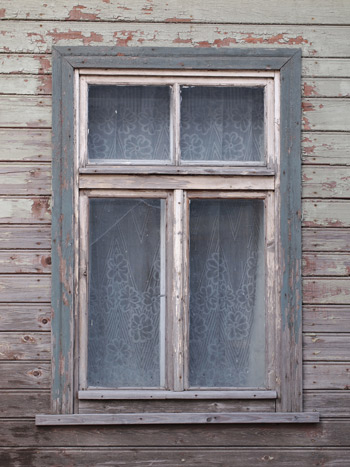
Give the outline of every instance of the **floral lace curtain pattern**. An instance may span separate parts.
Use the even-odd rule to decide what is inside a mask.
[[[160,269],[160,221],[162,201],[158,199],[91,199],[90,204],[90,264],[89,287],[88,348],[88,385],[99,387],[159,387],[160,383]]]
[[[192,200],[190,207],[190,331],[189,335],[190,349],[190,387],[264,387],[265,348],[264,327],[264,241],[263,200]]]

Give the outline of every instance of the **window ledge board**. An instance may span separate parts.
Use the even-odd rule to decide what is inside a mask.
[[[215,391],[211,390],[194,390],[182,391],[148,390],[100,390],[89,390],[79,391],[78,395],[79,399],[110,400],[114,399],[125,400],[133,399],[131,400],[146,399],[152,400],[175,399],[237,399],[241,400],[250,399],[277,399],[277,391],[267,390],[256,391],[252,390],[219,390]]]
[[[235,424],[268,423],[272,424],[291,423],[315,423],[319,422],[319,413],[315,412],[285,413],[243,413],[238,412],[234,413],[136,413],[114,414],[92,414],[48,415],[36,415],[36,425],[41,426],[66,425],[129,425],[170,424]]]

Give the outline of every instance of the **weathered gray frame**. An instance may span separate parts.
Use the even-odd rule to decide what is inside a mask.
[[[125,68],[227,70],[273,70],[281,72],[281,122],[280,151],[281,155],[280,174],[281,211],[280,228],[281,234],[282,286],[280,300],[282,329],[280,337],[279,374],[283,376],[281,380],[281,391],[277,412],[302,412],[302,406],[301,272],[301,169],[300,146],[301,110],[301,53],[299,49],[237,49],[153,48],[79,47],[55,47],[53,51],[53,175],[52,183],[53,195],[52,230],[52,306],[53,310],[52,325],[52,404],[53,414],[74,414],[74,272],[75,268],[73,227],[74,219],[74,70],[78,68],[115,69]]]

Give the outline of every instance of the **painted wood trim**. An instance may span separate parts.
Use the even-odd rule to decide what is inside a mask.
[[[138,399],[158,399],[182,399],[180,400],[189,399],[213,399],[217,400],[222,399],[237,399],[241,400],[250,399],[277,399],[277,391],[262,390],[260,391],[238,390],[236,391],[232,390],[222,391],[217,390],[207,391],[203,390],[199,391],[161,391],[135,390],[131,391],[127,390],[87,390],[78,392],[78,398],[86,400],[110,400],[117,399],[121,400]]]
[[[73,413],[73,298],[74,244],[73,234],[74,216],[73,188],[74,174],[74,69],[60,54],[57,50],[53,50],[53,139],[52,184],[53,196],[52,219],[52,345],[52,412],[57,413]]]
[[[148,425],[153,424],[205,424],[262,423],[315,423],[319,422],[319,413],[315,412],[293,413],[276,413],[262,412],[250,413],[232,412],[224,413],[211,412],[207,413],[136,413],[114,414],[83,414],[61,415],[36,415],[36,426],[69,425],[139,425],[144,424]]]
[[[280,295],[281,316],[280,367],[281,399],[277,401],[277,410],[283,412],[302,412],[302,321],[301,248],[301,153],[300,146],[301,134],[301,53],[299,49],[290,59],[281,70],[281,96],[280,149],[281,153],[280,182],[280,233],[281,237],[280,264],[282,264],[282,281]]]

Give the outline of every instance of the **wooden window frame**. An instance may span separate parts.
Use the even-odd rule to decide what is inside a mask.
[[[53,52],[53,153],[52,282],[52,305],[53,309],[52,330],[52,415],[38,415],[36,421],[39,425],[60,424],[189,423],[267,423],[316,422],[320,418],[317,413],[302,412],[301,270],[301,168],[300,145],[301,105],[301,53],[299,49],[237,49],[207,50],[176,48],[54,47]],[[277,201],[278,211],[274,210],[276,223],[269,227],[271,234],[277,231],[277,262],[273,259],[273,264],[280,264],[276,276],[278,293],[276,308],[267,312],[273,314],[276,331],[273,351],[275,358],[277,398],[275,412],[263,413],[180,413],[174,419],[174,414],[76,414],[78,380],[77,376],[78,354],[76,347],[78,332],[75,300],[79,293],[79,272],[76,239],[80,237],[77,222],[77,199],[79,191],[90,194],[102,189],[113,194],[114,190],[133,190],[141,177],[149,182],[143,189],[150,189],[155,179],[160,180],[157,190],[168,190],[175,167],[150,165],[137,168],[125,165],[114,167],[107,164],[101,170],[101,165],[87,163],[86,156],[82,158],[79,171],[74,161],[80,158],[77,143],[85,138],[84,129],[77,131],[75,124],[77,116],[86,103],[78,102],[80,76],[95,76],[96,82],[108,82],[123,81],[126,69],[129,79],[137,81],[141,70],[147,80],[156,74],[162,82],[167,82],[175,76],[177,81],[186,73],[201,82],[204,72],[214,79],[221,78],[225,84],[234,75],[245,81],[273,77],[275,86],[274,126],[279,126],[280,132],[274,133],[273,151],[279,153],[279,165],[268,156],[266,167],[236,167],[223,165],[214,176],[225,175],[227,185],[220,186],[215,191],[235,188],[238,192],[233,195],[239,198],[244,192],[254,196],[254,188],[260,187],[259,196],[267,197],[271,209],[271,192]],[[137,390],[127,397],[112,391],[107,394],[96,391],[79,391],[79,399],[158,398],[238,398],[242,400],[275,396],[263,391],[195,391],[193,395],[155,391],[142,395]],[[188,180],[195,177],[194,189],[205,190],[205,177],[213,170],[189,164],[177,168],[179,184],[174,188],[181,191],[181,183],[188,187]],[[142,173],[150,174],[145,178]]]

